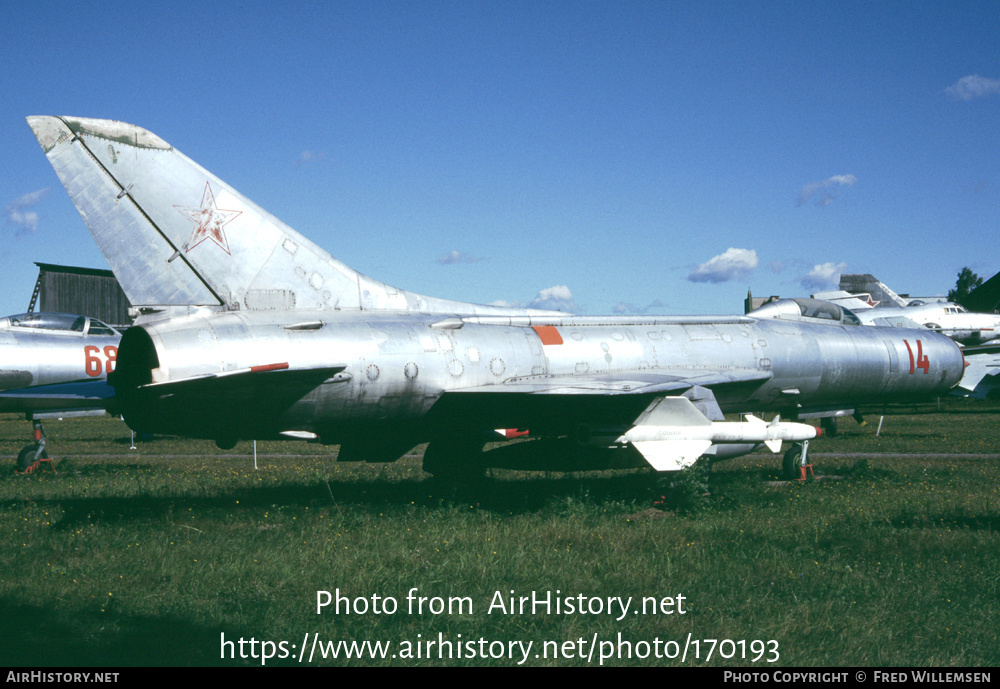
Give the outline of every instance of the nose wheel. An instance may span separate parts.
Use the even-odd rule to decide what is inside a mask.
[[[34,443],[26,446],[19,452],[16,462],[16,471],[24,473],[33,473],[46,467],[54,472],[54,468],[45,449],[46,437],[41,420],[33,420]]]
[[[783,478],[786,480],[799,480],[804,481],[810,478],[815,478],[812,465],[808,461],[808,440],[794,443],[786,452],[783,459]]]

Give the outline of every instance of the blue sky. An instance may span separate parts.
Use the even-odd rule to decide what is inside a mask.
[[[581,313],[723,314],[741,312],[745,294],[801,296],[835,285],[839,272],[871,272],[897,291],[920,295],[944,294],[964,265],[986,278],[1000,270],[996,241],[1000,214],[1000,4],[970,2],[374,2],[14,2],[3,4],[0,118],[0,233],[0,314],[25,311],[38,273],[33,261],[102,268],[107,266],[24,121],[27,115],[67,115],[124,120],[151,130],[349,265],[379,280],[427,295],[479,302],[566,308]]]

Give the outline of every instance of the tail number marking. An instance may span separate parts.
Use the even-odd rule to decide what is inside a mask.
[[[916,342],[917,349],[915,358],[912,347],[908,340],[904,340],[909,355],[910,367],[909,373],[914,374],[916,369],[922,369],[925,374],[929,373],[930,364],[927,356],[922,352],[922,341],[918,339]]]
[[[85,372],[90,377],[99,377],[104,374],[110,373],[114,371],[116,362],[118,347],[112,345],[106,346],[102,349],[96,346],[90,345],[84,347],[85,361]]]

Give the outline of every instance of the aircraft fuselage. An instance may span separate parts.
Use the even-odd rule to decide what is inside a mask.
[[[59,330],[13,325],[9,323],[11,316],[0,320],[7,323],[0,324],[0,347],[3,351],[3,362],[0,366],[0,390],[58,383],[103,379],[114,368],[120,336],[116,331],[101,335],[69,330]],[[85,317],[78,317],[83,322]]]
[[[776,411],[790,417],[802,412],[944,394],[961,379],[964,363],[960,349],[947,338],[929,331],[790,322],[742,317],[666,318],[590,318],[468,317],[412,313],[299,311],[293,313],[225,312],[154,322],[132,328],[122,341],[122,367],[113,379],[127,423],[137,430],[219,439],[276,437],[287,432],[312,433],[324,442],[335,443],[374,433],[405,433],[418,442],[461,430],[521,427],[543,435],[569,435],[582,424],[627,428],[657,394],[677,394],[697,383],[700,370],[715,376],[712,387],[722,411]],[[235,376],[226,394],[203,397],[192,386],[170,386],[173,381],[195,382],[251,369],[261,372],[255,377]],[[719,369],[733,372],[733,383],[718,382]],[[677,388],[663,387],[672,372],[677,373]],[[649,374],[655,374],[658,385],[643,392]],[[564,379],[557,404],[551,390]],[[511,389],[530,394],[510,396]]]

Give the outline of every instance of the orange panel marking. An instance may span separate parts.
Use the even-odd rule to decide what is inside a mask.
[[[563,339],[555,326],[548,325],[550,326],[533,326],[533,328],[539,337],[543,345],[563,345]]]
[[[290,365],[286,362],[281,363],[277,363],[250,367],[250,372],[255,373],[271,371],[288,369]]]

